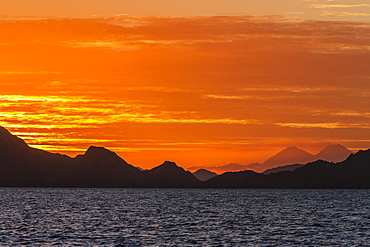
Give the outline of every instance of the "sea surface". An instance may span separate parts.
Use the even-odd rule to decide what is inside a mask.
[[[268,190],[246,189],[66,189],[58,188],[0,188],[0,246],[370,246],[370,190]]]

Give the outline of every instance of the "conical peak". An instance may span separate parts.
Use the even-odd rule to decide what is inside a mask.
[[[177,166],[175,162],[167,161],[164,162],[164,163],[152,169],[153,170],[173,170],[182,169],[181,167]]]
[[[103,147],[91,146],[87,149],[86,153],[90,153],[94,152],[92,153],[99,152],[112,152],[107,149]]]
[[[84,156],[114,156],[118,156],[115,153],[103,147],[90,146],[85,153]]]
[[[198,169],[196,172],[207,172],[211,173],[212,172],[206,169]],[[195,172],[194,172],[194,173],[195,173]]]
[[[271,167],[284,165],[297,164],[304,164],[310,162],[314,160],[314,156],[304,150],[300,149],[295,146],[291,146],[281,151],[275,155],[271,157],[264,162],[264,165],[267,165]]]
[[[77,156],[79,157],[93,163],[110,164],[121,164],[126,163],[124,164],[130,165],[129,164],[114,152],[107,149],[103,147],[90,146],[87,150],[84,155]],[[137,170],[136,168],[132,167],[133,169]]]
[[[300,149],[295,146],[292,146],[290,147],[285,148],[288,149]]]
[[[349,153],[351,153],[351,151],[347,149],[347,148],[340,144],[331,144],[333,145],[326,146],[321,152],[328,150],[338,150],[345,151]]]
[[[288,147],[282,151],[280,152],[289,151],[302,151],[307,152],[305,151],[304,150],[299,148],[295,146],[290,146],[292,147]]]
[[[306,151],[295,146],[290,146],[292,147],[287,147],[287,148],[279,152],[278,154],[291,153],[296,153],[294,154],[303,153],[310,155],[312,155]]]
[[[168,167],[178,167],[175,162],[167,161],[166,161],[161,165],[159,166]]]
[[[326,147],[322,150],[316,155],[314,156],[318,159],[320,159],[332,162],[340,162],[346,159],[352,152],[343,146],[339,144],[334,144]]]

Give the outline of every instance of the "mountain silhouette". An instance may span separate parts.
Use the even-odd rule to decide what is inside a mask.
[[[315,159],[318,160],[320,159],[323,160],[331,162],[340,162],[345,160],[352,152],[343,146],[339,144],[335,145],[330,145],[326,147],[321,151],[317,154],[315,155]]]
[[[342,188],[351,188],[355,189],[370,188],[370,149],[363,151],[359,151],[355,154],[351,154],[345,161],[338,163],[333,163],[321,160],[309,163],[292,171],[285,171],[274,173],[267,175],[257,173],[250,171],[225,173],[209,180],[205,182],[205,187],[210,188],[297,188],[327,189]]]
[[[144,177],[144,187],[171,188],[196,187],[200,186],[200,181],[191,173],[176,165],[176,163],[168,161],[165,161],[163,164],[148,171],[143,171]]]
[[[283,172],[272,174],[270,174],[272,180],[283,181],[280,186],[300,188],[370,188],[370,149],[365,151],[359,151],[355,154],[351,154],[345,161],[339,163],[335,163],[319,160],[308,164],[295,170],[289,174],[289,172]]]
[[[141,171],[129,164],[115,153],[104,148],[91,146],[85,153],[74,158],[59,154],[55,154],[29,147],[23,140],[13,135],[4,128],[0,127],[0,186],[5,187],[123,187],[172,188],[366,188],[370,189],[370,149],[351,154],[344,161],[336,163],[319,160],[309,163],[292,171],[283,171],[266,174],[257,173],[253,171],[227,172],[203,182],[199,180],[191,173],[178,166],[173,162],[166,161],[161,165],[147,171]],[[284,150],[267,161],[274,162],[283,160],[291,154],[305,154],[297,148],[293,147]],[[327,158],[339,149],[343,151],[343,147],[331,147],[319,153]],[[297,155],[302,158],[309,155]]]
[[[129,187],[140,185],[136,181],[141,175],[140,171],[128,164],[122,159],[114,153],[104,148],[90,147],[84,155],[80,155],[75,158],[71,158],[67,156],[58,154],[54,154],[41,150],[29,147],[22,139],[10,134],[5,128],[0,128],[0,186],[15,186],[56,187]]]
[[[195,166],[188,168],[192,170],[199,169],[208,169],[212,171],[235,171],[252,170],[259,173],[268,173],[289,170],[290,172],[296,168],[300,167],[309,162],[312,162],[316,160],[323,160],[331,162],[340,162],[346,159],[351,153],[348,149],[338,143],[337,145],[330,145],[321,150],[317,155],[313,155],[305,151],[294,146],[286,148],[268,159],[263,163],[253,163],[246,165],[235,163],[231,163],[226,165],[205,167],[201,166]]]
[[[266,175],[273,173],[275,173],[283,171],[294,171],[296,169],[305,166],[302,164],[293,164],[291,165],[281,166],[269,169],[268,169],[262,173]]]
[[[28,148],[30,147],[21,139],[16,136],[11,134],[8,130],[3,127],[0,126],[0,148],[3,150],[11,151],[14,150],[24,150]]]
[[[299,163],[300,164],[305,164],[309,162],[315,161],[315,157],[311,154],[305,151],[294,146],[285,149],[268,159],[263,163],[266,169],[272,168],[284,165],[295,164]]]
[[[259,173],[265,170],[266,170],[266,165],[259,163],[252,163],[248,165],[246,165],[244,170],[252,170],[256,172],[260,172]]]
[[[142,174],[138,169],[130,165],[115,153],[102,147],[90,146],[84,155],[80,155],[73,159],[74,168],[70,173],[76,173],[80,179],[80,186],[93,187],[136,187],[140,185],[139,180]]]
[[[216,176],[217,176],[217,174],[208,170],[204,169],[200,169],[193,173],[193,174],[197,179],[201,181],[205,181],[210,179]]]
[[[243,165],[236,163],[229,163],[229,164],[218,166],[194,166],[187,168],[190,170],[196,170],[203,169],[214,172],[222,173],[226,171],[242,171],[248,169],[248,166],[250,165]]]
[[[256,172],[261,173],[265,171],[273,168],[280,167],[293,164],[305,164],[309,162],[316,160],[314,155],[311,154],[305,151],[294,146],[290,147],[288,147],[271,157],[261,164],[262,163],[253,163],[248,165],[244,165],[245,169],[252,170]]]
[[[23,140],[13,135],[4,128],[0,126],[0,186],[51,186],[53,185],[58,186],[63,181],[64,183],[64,174],[67,167],[73,161],[70,157],[58,154],[52,154],[45,151],[29,147]]]
[[[317,154],[313,156],[313,160],[322,160],[330,162],[340,162],[345,160],[352,152],[343,146],[339,144],[335,145],[330,145],[326,147]],[[306,162],[300,162],[300,164],[288,164],[284,166],[280,166],[268,169],[263,172],[264,174],[277,173],[275,172],[286,171],[292,171],[303,166],[303,164],[308,163]],[[297,158],[297,163],[299,163]]]
[[[23,140],[13,135],[3,127],[0,127],[0,186],[20,186],[43,187],[191,187],[198,186],[199,180],[194,177],[190,172],[185,171],[172,162],[166,162],[159,166],[148,171],[141,171],[129,164],[115,153],[105,148],[92,146],[82,155],[72,158],[65,155],[54,154],[41,150],[29,147]]]

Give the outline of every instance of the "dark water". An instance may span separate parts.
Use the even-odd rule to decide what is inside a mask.
[[[0,188],[0,246],[46,246],[50,245],[69,246],[73,245],[88,246],[304,246],[370,246],[370,190],[230,190],[208,189],[52,189],[30,188]]]

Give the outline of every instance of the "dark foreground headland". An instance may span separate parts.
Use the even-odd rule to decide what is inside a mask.
[[[129,164],[113,152],[101,147],[90,147],[85,154],[72,158],[65,155],[51,153],[30,147],[21,139],[11,134],[4,128],[0,126],[0,186],[5,187],[81,187],[162,188],[331,188],[353,188],[370,189],[370,149],[352,154],[343,162],[333,163],[320,160],[314,161],[292,171],[285,171],[268,174],[257,173],[252,171],[228,172],[205,181],[200,181],[191,173],[171,162],[166,161],[162,165],[147,171],[142,171]]]

